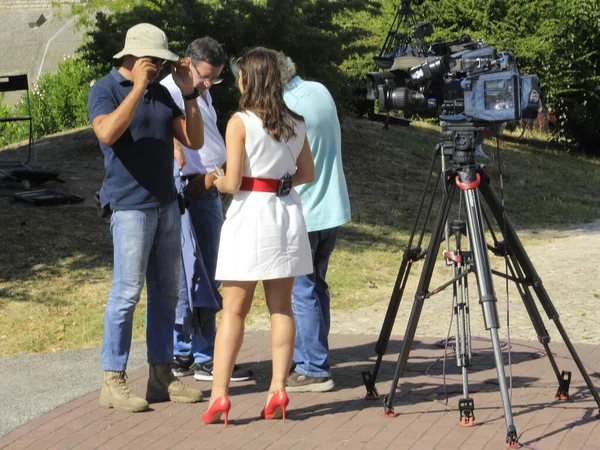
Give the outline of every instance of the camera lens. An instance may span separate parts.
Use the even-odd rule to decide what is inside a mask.
[[[453,58],[447,55],[428,60],[410,69],[409,74],[412,81],[418,84],[421,84],[434,78],[440,77],[447,73],[456,64]]]
[[[420,92],[411,90],[407,88],[396,88],[391,92],[390,97],[391,103],[393,108],[390,109],[411,110],[418,109],[423,107],[427,105],[426,97]]]

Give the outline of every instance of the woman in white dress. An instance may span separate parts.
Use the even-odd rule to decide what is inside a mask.
[[[223,415],[227,426],[230,402],[227,396],[231,374],[244,337],[244,322],[249,311],[258,281],[262,281],[271,318],[272,378],[262,416],[267,419],[285,418],[285,410],[289,401],[284,387],[293,357],[295,330],[291,299],[294,276],[312,273],[312,256],[299,196],[292,187],[313,181],[315,176],[314,163],[305,132],[304,119],[288,109],[283,100],[283,89],[276,51],[256,47],[240,58],[234,73],[238,73],[238,85],[241,95],[239,111],[229,120],[226,132],[227,162],[227,174],[216,179],[215,186],[220,192],[234,194],[222,228],[216,274],[216,278],[222,281],[223,293],[223,311],[215,342],[212,392],[208,411],[201,417],[205,423],[216,423]]]

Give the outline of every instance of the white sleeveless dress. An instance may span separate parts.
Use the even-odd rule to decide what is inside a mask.
[[[294,188],[288,196],[277,197],[275,193],[250,191],[239,191],[233,195],[233,200],[227,211],[221,234],[216,273],[216,280],[245,281],[255,281],[290,277],[312,273],[312,254],[302,210],[301,199]],[[238,113],[246,129],[245,151],[243,176],[247,177],[279,179],[287,173],[292,174],[296,171],[296,160],[303,146],[305,135],[305,122],[296,121],[296,136],[287,142],[279,142],[272,138],[263,127],[262,120],[252,112]]]

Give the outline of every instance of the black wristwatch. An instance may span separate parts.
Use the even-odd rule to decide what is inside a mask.
[[[198,88],[194,88],[193,92],[189,94],[183,96],[184,101],[193,100],[197,98],[200,95],[198,90],[196,89]]]

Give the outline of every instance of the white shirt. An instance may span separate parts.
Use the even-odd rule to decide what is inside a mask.
[[[204,126],[204,146],[199,150],[191,149],[182,144],[182,146],[186,159],[186,163],[181,171],[181,175],[187,175],[210,172],[222,167],[226,160],[226,150],[224,141],[217,127],[217,114],[212,104],[212,100],[208,88],[204,93],[205,100],[201,94],[197,99],[197,102],[202,115]],[[185,112],[185,107],[182,93],[173,80],[172,75],[168,75],[161,82],[169,91],[176,104]]]

